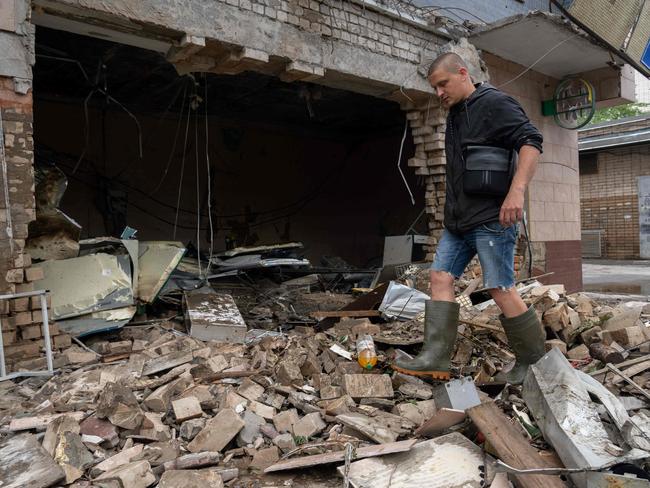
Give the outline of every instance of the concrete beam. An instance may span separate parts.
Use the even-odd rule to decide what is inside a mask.
[[[197,53],[205,47],[206,43],[204,37],[188,35],[185,35],[178,46],[172,46],[167,53],[167,60],[173,63],[184,60]]]
[[[284,59],[289,63],[306,63],[319,68],[317,75],[323,70],[323,76],[317,82],[332,85],[348,81],[339,87],[374,95],[390,94],[401,87],[428,98],[432,90],[414,63],[372,51],[349,43],[322,37],[320,33],[307,32],[292,25],[220,2],[212,0],[196,0],[180,3],[175,0],[117,0],[109,2],[102,0],[35,0],[35,4],[42,7],[51,15],[74,15],[77,20],[100,18],[114,26],[124,26],[132,31],[139,29],[142,35],[146,37],[148,31],[177,31],[230,45],[240,46],[264,52],[270,57]],[[433,38],[430,50],[434,49],[437,39]],[[447,39],[440,38],[440,44]]]

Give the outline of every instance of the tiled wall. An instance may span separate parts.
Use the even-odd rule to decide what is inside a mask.
[[[557,80],[533,71],[529,71],[514,82],[507,83],[524,71],[525,67],[502,59],[496,56],[483,53],[490,73],[491,83],[502,90],[514,96],[521,104],[535,126],[544,134],[544,151],[540,158],[539,166],[529,189],[528,216],[530,223],[531,241],[565,241],[580,240],[580,206],[577,137],[576,131],[567,130],[556,125],[552,117],[544,117],[541,113],[541,104],[543,100],[551,99]]]
[[[582,230],[604,230],[603,247],[603,257],[616,259],[639,258],[639,252],[638,176],[650,175],[650,144],[625,148],[612,148],[597,154],[597,172],[593,174],[582,174],[580,180]]]

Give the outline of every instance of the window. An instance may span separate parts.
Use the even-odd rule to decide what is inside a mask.
[[[598,153],[590,153],[586,154],[579,154],[579,174],[581,175],[598,174]]]

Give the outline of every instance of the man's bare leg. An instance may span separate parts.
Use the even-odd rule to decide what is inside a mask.
[[[519,294],[515,287],[509,288],[511,289],[504,290],[497,288],[491,289],[488,291],[506,318],[511,318],[519,316],[527,311],[528,308]]]
[[[436,301],[444,301],[453,302],[455,301],[454,292],[454,277],[449,273],[442,271],[432,271],[430,273],[431,300]]]

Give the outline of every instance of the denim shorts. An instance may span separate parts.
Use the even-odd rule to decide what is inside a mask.
[[[514,259],[515,246],[519,230],[519,224],[504,228],[498,221],[480,225],[465,234],[454,234],[445,229],[436,250],[435,259],[430,269],[437,271],[445,271],[458,278],[462,275],[467,265],[476,254],[478,255],[483,275],[483,284],[485,288],[492,288],[509,289],[515,285]]]

